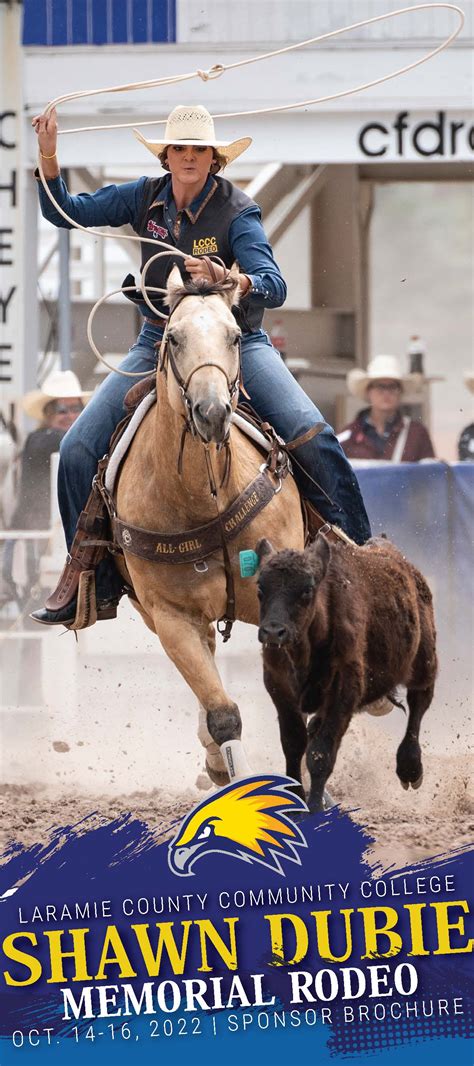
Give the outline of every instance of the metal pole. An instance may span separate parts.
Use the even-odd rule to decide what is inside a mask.
[[[59,229],[59,278],[58,301],[58,338],[61,370],[71,369],[71,308],[70,285],[70,231],[66,229]],[[66,171],[62,173],[67,186],[68,183],[68,175]]]
[[[71,314],[69,265],[70,237],[69,230],[61,229],[59,233],[59,279],[58,302],[58,334],[61,370],[71,369]]]

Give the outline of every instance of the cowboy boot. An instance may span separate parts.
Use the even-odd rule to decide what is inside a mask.
[[[31,614],[33,620],[44,625],[63,625],[71,629],[81,629],[93,625],[95,621],[116,618],[117,606],[125,587],[120,583],[115,595],[96,597],[95,572],[98,564],[108,556],[110,524],[106,493],[102,481],[106,466],[105,458],[100,463],[86,506],[79,517],[73,542],[57,586],[48,598],[44,606]]]

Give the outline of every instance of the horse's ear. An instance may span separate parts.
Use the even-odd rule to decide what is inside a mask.
[[[256,545],[255,551],[258,557],[259,566],[261,566],[262,562],[267,560],[276,553],[270,541],[265,538],[261,538]]]
[[[237,306],[240,298],[239,279],[240,273],[238,265],[235,261],[229,271],[228,280],[233,283],[222,293],[223,297],[229,308]]]
[[[171,270],[167,280],[167,295],[165,301],[172,310],[178,294],[183,290],[183,280],[178,266],[174,265]]]

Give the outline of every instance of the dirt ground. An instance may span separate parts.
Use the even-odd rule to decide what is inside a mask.
[[[377,734],[376,720],[369,719],[360,726],[352,726],[345,740],[330,786],[333,798],[350,811],[357,822],[367,827],[375,842],[369,859],[384,869],[399,868],[422,859],[472,844],[474,833],[474,798],[469,792],[469,755],[443,755],[428,752],[424,758],[425,775],[421,790],[404,792],[394,771],[394,753],[383,734]],[[82,818],[89,817],[88,825],[110,820],[128,812],[161,831],[188,812],[205,794],[192,786],[178,794],[162,788],[111,795],[53,788],[4,784],[0,789],[0,853],[12,841],[25,845],[46,841],[55,828],[77,824]]]

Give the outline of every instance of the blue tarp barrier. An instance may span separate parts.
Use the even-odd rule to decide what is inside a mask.
[[[451,548],[453,563],[453,590],[455,602],[459,598],[463,599],[467,590],[470,590],[472,608],[473,563],[474,511],[474,463],[455,463],[450,469],[452,479],[452,488],[451,495],[454,507],[451,524]]]
[[[474,529],[474,463],[449,463],[429,463],[379,464],[365,468],[355,468],[375,535],[385,533],[425,575],[433,592],[441,663],[438,693],[450,705],[454,692],[456,700],[472,700],[473,674],[472,670],[474,581],[473,533]]]
[[[447,464],[437,462],[426,464],[415,463],[393,464],[382,463],[356,471],[371,522],[374,536],[385,533],[401,550],[405,551],[413,563],[422,569],[433,556],[444,557],[447,550],[451,469]]]

